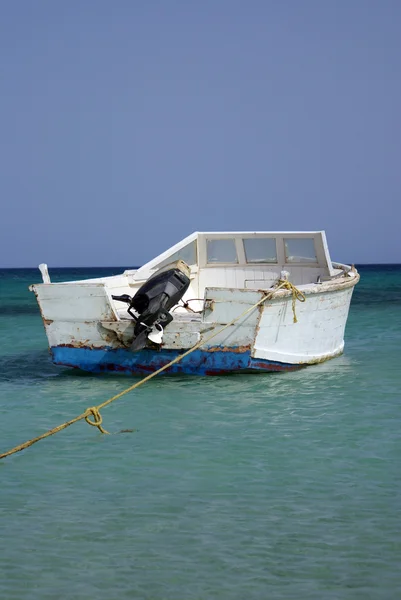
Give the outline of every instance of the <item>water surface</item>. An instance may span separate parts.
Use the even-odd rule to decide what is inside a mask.
[[[0,598],[7,600],[90,600],[131,599],[162,600],[364,599],[393,600],[401,597],[401,487],[400,483],[401,427],[401,266],[359,266],[362,278],[354,294],[347,329],[344,356],[297,372],[205,378],[181,377],[156,379],[102,411],[107,430],[136,429],[134,433],[103,436],[82,422],[0,463]],[[127,387],[134,379],[123,376],[94,376],[53,366],[49,361],[45,336],[35,299],[26,286],[40,279],[36,270],[0,270],[0,452],[72,417]],[[52,270],[53,281],[118,273],[120,269]]]

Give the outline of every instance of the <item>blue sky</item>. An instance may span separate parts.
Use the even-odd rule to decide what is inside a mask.
[[[356,262],[401,262],[401,2],[397,0],[248,0],[186,0],[108,0],[21,0],[0,3],[0,267],[34,266],[43,261],[52,266],[136,265],[144,262],[195,230],[326,230],[333,260]]]

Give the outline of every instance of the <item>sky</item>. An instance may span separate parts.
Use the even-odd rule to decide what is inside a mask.
[[[33,267],[44,261],[50,266],[139,266],[194,231],[326,230],[332,260],[354,263],[401,262],[401,1],[395,0],[73,0],[20,0],[0,3],[0,267]]]

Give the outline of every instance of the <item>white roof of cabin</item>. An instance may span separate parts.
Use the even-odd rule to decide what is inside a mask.
[[[222,262],[217,265],[207,263],[207,241],[230,238],[235,240],[239,258],[237,264],[229,263],[225,264],[225,268],[248,267],[252,268],[256,265],[247,263],[243,249],[243,239],[256,238],[276,238],[277,258],[274,264],[270,262],[270,266],[289,266],[285,254],[285,240],[292,238],[308,238],[314,240],[316,262],[308,262],[307,266],[326,268],[330,276],[335,273],[329,254],[325,232],[321,231],[255,231],[215,232],[194,232],[147,263],[137,270],[124,272],[133,274],[136,280],[147,279],[162,263],[166,264],[171,256],[172,261],[178,259],[174,255],[197,240],[196,255],[197,264],[192,267],[193,272],[197,267],[204,268],[212,268],[216,266],[222,266]],[[293,260],[290,266],[296,266]],[[306,266],[304,262],[302,266]]]

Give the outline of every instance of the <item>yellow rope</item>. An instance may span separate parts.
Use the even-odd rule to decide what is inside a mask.
[[[121,392],[110,398],[97,406],[87,408],[84,412],[73,419],[62,424],[42,434],[23,443],[0,455],[0,460],[21,451],[31,446],[37,442],[48,437],[62,430],[79,421],[84,420],[90,425],[98,428],[101,433],[106,434],[110,434],[102,426],[102,417],[100,414],[100,410],[130,392],[147,382],[180,361],[187,356],[233,325],[263,303],[271,299],[281,289],[286,289],[292,292],[292,308],[294,317],[292,321],[297,322],[295,307],[296,300],[304,302],[306,298],[293,284],[286,280],[279,280],[276,288],[269,293],[263,296],[260,300],[231,321],[205,339],[201,339],[197,344],[162,367]],[[89,418],[93,416],[93,421]]]
[[[98,428],[101,432],[101,433],[108,434],[110,433],[102,427],[102,422],[103,420],[101,414],[100,416],[99,408],[95,406],[95,407],[88,408],[86,411],[85,421],[90,425]],[[92,414],[94,418],[94,421],[90,420],[89,415]]]
[[[305,302],[306,298],[304,294],[299,290],[290,282],[286,280],[280,280],[280,283],[283,283],[283,288],[287,289],[292,292],[292,304],[293,318],[293,322],[296,323],[298,322],[296,315],[296,301]]]

